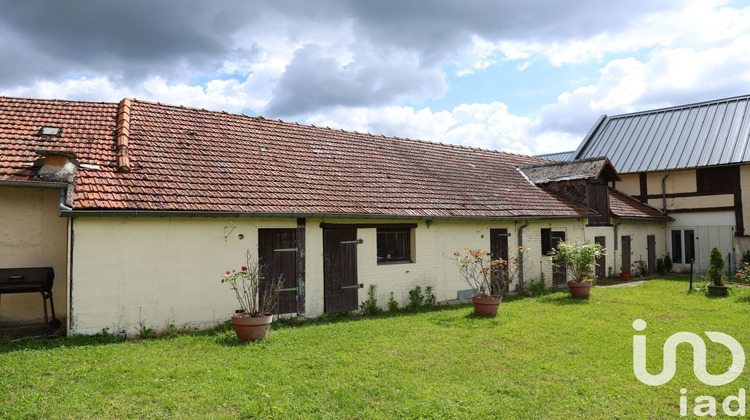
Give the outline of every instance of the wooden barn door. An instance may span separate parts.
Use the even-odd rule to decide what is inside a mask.
[[[606,257],[606,253],[604,252],[598,257],[596,261],[597,265],[595,271],[596,282],[605,279],[607,274]],[[606,237],[602,236],[595,236],[595,243],[601,246],[606,249]]]
[[[565,264],[562,264],[553,266],[552,285],[563,285],[567,284],[567,270]],[[566,240],[565,239],[566,236],[564,231],[551,231],[551,248],[556,248],[559,243]]]
[[[491,256],[493,260],[500,258],[507,262],[509,257],[509,252],[508,239],[509,235],[507,229],[490,229],[490,248]],[[499,269],[507,270],[507,266],[504,266]],[[511,285],[506,285],[507,289]]]
[[[631,271],[630,267],[631,265],[631,236],[621,236],[621,255],[622,259],[621,264],[621,269],[626,268],[620,272],[629,274]]]
[[[331,228],[323,229],[324,283],[324,307],[325,313],[330,313],[356,310],[358,306],[357,257],[357,247],[356,228]]]
[[[655,235],[647,235],[647,258],[648,270],[649,274],[653,274],[656,270],[655,271],[656,265],[656,244]]]
[[[283,280],[282,290],[277,298],[273,312],[279,314],[298,313],[297,303],[298,299],[297,268],[298,251],[296,241],[296,229],[258,229],[258,235],[259,261],[261,265],[261,273],[266,282],[278,276],[282,276]],[[262,291],[267,287],[262,283]]]

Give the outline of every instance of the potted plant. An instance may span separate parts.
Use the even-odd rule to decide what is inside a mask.
[[[630,265],[626,262],[626,258],[628,255],[627,253],[624,249],[621,254],[621,271],[619,275],[622,281],[628,281],[630,274]]]
[[[256,341],[266,337],[273,318],[272,309],[284,280],[280,277],[265,280],[261,274],[261,266],[257,260],[251,257],[249,250],[246,254],[246,263],[238,270],[226,271],[221,279],[221,283],[229,283],[234,292],[242,312],[232,314],[231,319],[237,336],[240,341]]]
[[[604,252],[604,248],[599,244],[587,242],[583,243],[574,242],[570,243],[564,241],[559,243],[552,253],[552,258],[555,264],[561,265],[565,265],[571,280],[567,282],[572,297],[586,299],[589,297],[590,289],[594,275],[594,269],[597,265],[596,260]]]
[[[453,259],[457,266],[461,277],[476,293],[471,297],[476,315],[495,316],[506,290],[505,273],[507,269],[507,261],[492,258],[490,252],[468,249],[454,253]]]
[[[726,296],[728,292],[728,287],[724,283],[726,279],[726,274],[724,273],[725,261],[721,252],[717,247],[713,247],[710,253],[710,263],[709,268],[706,273],[706,277],[709,282],[708,287],[709,294],[713,296]]]

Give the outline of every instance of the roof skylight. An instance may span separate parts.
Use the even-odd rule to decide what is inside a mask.
[[[60,137],[62,130],[62,128],[53,126],[42,126],[37,134],[37,135],[45,137]]]

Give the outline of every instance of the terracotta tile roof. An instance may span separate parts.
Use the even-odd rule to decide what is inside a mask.
[[[0,156],[2,160],[0,164],[0,180],[29,180],[35,173],[28,167],[21,164],[32,163],[41,156],[33,151],[41,149],[50,149],[72,151],[76,153],[80,162],[93,163],[107,166],[115,164],[112,156],[114,121],[118,104],[48,100],[25,99],[0,97]],[[62,128],[61,137],[46,138],[37,135],[42,126],[52,126]]]
[[[610,211],[612,215],[619,218],[636,219],[646,219],[658,221],[671,221],[674,219],[666,215],[659,210],[643,203],[627,195],[612,188],[609,188]]]
[[[80,163],[100,165],[99,169],[82,169],[78,172],[74,209],[246,212],[253,213],[324,213],[391,216],[487,218],[520,217],[577,217],[591,215],[593,211],[561,198],[530,183],[516,168],[520,166],[549,162],[545,159],[480,149],[322,128],[254,117],[132,100],[129,114],[129,133],[126,150],[130,172],[117,172],[117,133],[118,104],[0,98],[0,180],[29,179],[33,172],[19,167],[20,163],[35,161],[40,139],[35,134],[43,124],[63,126],[62,138],[54,140],[56,146],[77,152]]]

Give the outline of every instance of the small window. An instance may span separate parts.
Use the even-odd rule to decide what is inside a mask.
[[[377,229],[377,257],[378,263],[399,262],[411,261],[411,254],[410,229],[406,228],[402,229]]]
[[[551,240],[551,229],[547,228],[541,228],[541,252],[543,256],[549,255],[552,249]]]
[[[672,230],[671,232],[672,258],[673,262],[688,264],[695,258],[695,231],[691,229],[689,230]]]

